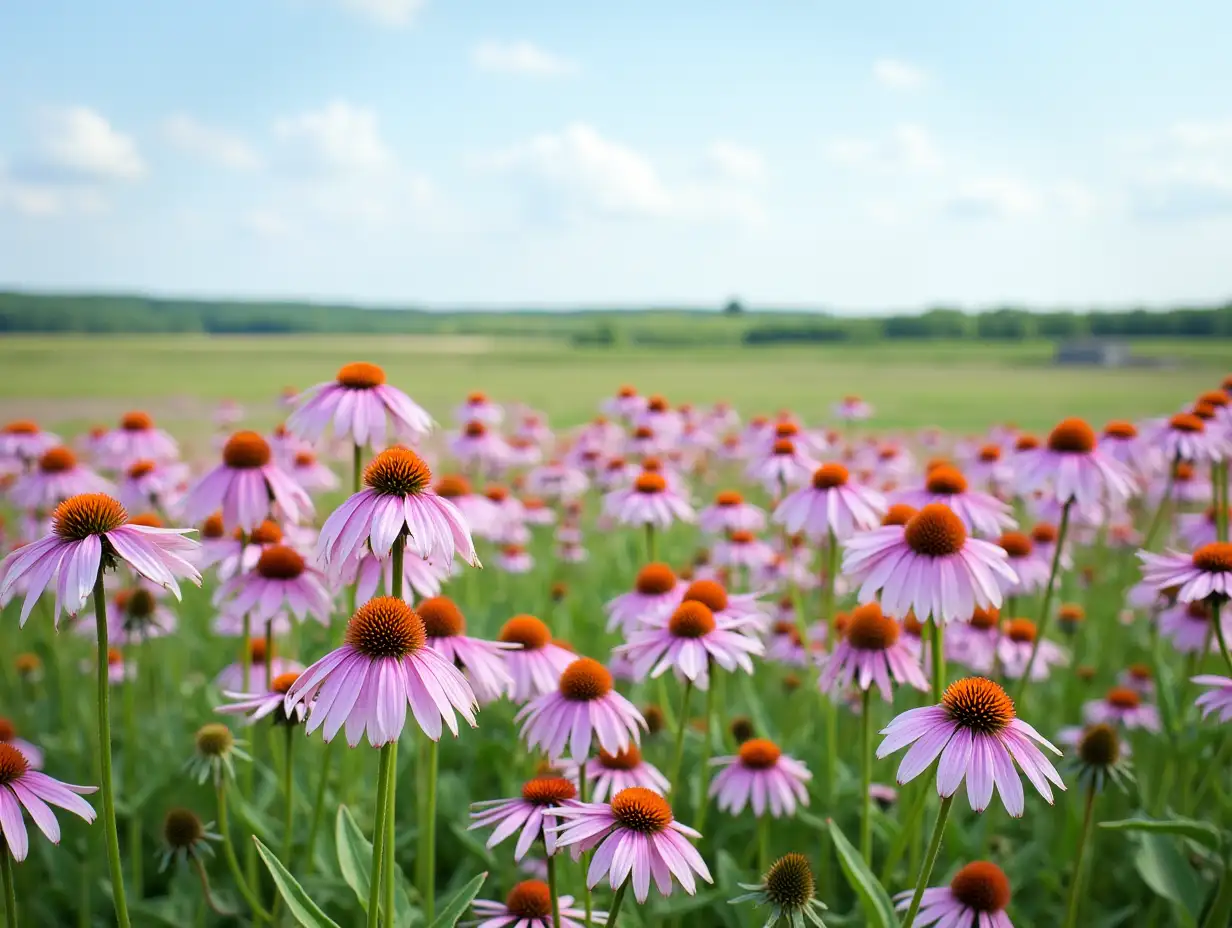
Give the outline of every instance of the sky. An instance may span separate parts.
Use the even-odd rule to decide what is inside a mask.
[[[1037,3],[627,0],[619,4],[516,0],[7,0],[0,16],[0,287],[329,300],[396,305],[717,305],[734,296],[753,306],[799,305],[858,313],[946,305],[1114,306],[1226,300],[1232,293],[1232,69],[1225,52],[1232,11],[1227,1]]]

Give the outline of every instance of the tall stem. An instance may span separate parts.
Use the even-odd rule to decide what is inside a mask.
[[[769,827],[770,817],[764,815],[757,818],[757,832],[758,836],[757,849],[757,862],[758,872],[764,879],[769,867]]]
[[[105,836],[115,912],[119,928],[129,928],[130,924],[120,857],[114,797],[110,719],[110,685],[108,673],[108,639],[103,582],[103,572],[101,564],[92,591],[96,622],[97,644],[97,702],[100,775]]]
[[[135,693],[136,681],[126,675],[122,683],[122,693],[125,746],[125,774],[124,783],[126,787],[137,782],[139,775],[136,753],[138,734],[135,715]],[[138,901],[143,897],[143,874],[142,817],[134,812],[129,814],[127,821],[127,838],[132,884],[133,898]],[[144,671],[152,674],[152,666],[147,664]]]
[[[0,872],[2,876],[5,903],[6,923],[7,928],[18,928],[18,919],[14,880],[12,868],[12,855],[7,846],[0,839]]]
[[[672,768],[669,780],[669,796],[676,792],[682,768],[685,730],[688,724],[688,707],[693,688],[692,681],[686,680],[684,684],[677,727]]]
[[[1221,602],[1216,596],[1209,601],[1211,610],[1213,629],[1223,657],[1230,670],[1232,670],[1232,657],[1221,622],[1220,614]]]
[[[367,928],[378,928],[380,922],[381,890],[387,821],[388,782],[391,775],[394,746],[394,741],[381,747],[377,788],[377,802],[373,832],[371,869],[367,911]]]
[[[611,908],[608,914],[608,919],[606,923],[609,928],[615,928],[620,911],[629,882],[627,878],[616,891]]]
[[[593,901],[592,893],[587,876],[589,867],[590,853],[585,851],[581,857],[581,869],[584,904],[584,927],[589,928],[592,922]],[[587,778],[585,774],[588,758],[581,758],[578,762],[579,766],[578,789],[578,798],[583,803],[587,802]],[[609,920],[609,925],[614,924],[614,920]]]
[[[1030,679],[1033,665],[1045,636],[1051,615],[1051,608],[1072,506],[1074,501],[1072,497],[1064,503],[1056,541],[1050,572],[1043,599],[1035,637],[1030,654],[1018,683],[1014,697],[1015,704],[1020,702]]]
[[[427,746],[427,785],[424,820],[421,824],[421,833],[424,843],[422,851],[425,857],[423,876],[424,883],[421,890],[427,921],[430,925],[434,918],[435,902],[435,842],[438,770],[439,762],[439,742],[430,740]]]
[[[1093,812],[1096,793],[1093,782],[1087,790],[1083,821],[1075,852],[1075,864],[1073,880],[1070,889],[1064,928],[1073,928],[1076,924],[1081,886],[1084,881],[1085,869],[1085,858],[1084,853],[1093,821]]]
[[[395,924],[395,891],[396,881],[395,844],[398,743],[395,739],[391,744],[390,774],[388,780],[388,796],[386,804],[386,826],[384,838],[385,844],[383,863],[383,905],[387,924],[392,928]],[[425,910],[430,925],[433,916],[434,895],[430,891],[425,899]],[[434,841],[429,844],[430,849]],[[433,749],[436,743],[432,742]]]
[[[646,549],[647,555],[647,564],[656,561],[656,542],[655,527],[653,523],[647,522],[645,525]]]
[[[281,859],[289,868],[293,844],[294,794],[293,752],[295,729],[294,724],[286,724],[285,729],[285,755],[283,787],[284,809],[284,829]]]
[[[551,903],[552,921],[552,926],[561,925],[555,861],[555,855],[547,853],[545,848],[546,864]]]
[[[946,670],[944,648],[944,634],[943,623],[938,615],[933,615],[930,621],[930,655],[932,668],[932,693],[934,703],[940,704],[946,685]]]
[[[936,861],[944,833],[946,823],[953,800],[953,795],[941,801],[929,846],[919,872],[914,892],[906,915],[902,923],[902,928],[911,928],[920,907],[921,900]]]
[[[861,736],[861,805],[862,809],[860,847],[865,864],[870,867],[872,859],[871,814],[872,804],[870,794],[872,763],[873,759],[872,752],[871,687],[862,691]]]
[[[225,777],[220,777],[217,783],[218,823],[225,860],[241,895],[251,908],[256,921],[269,921],[271,917],[251,888],[241,869],[231,841],[226,795],[227,781]]]
[[[1142,543],[1142,549],[1149,551],[1152,546],[1159,529],[1163,523],[1164,514],[1169,509],[1175,484],[1176,469],[1180,461],[1180,455],[1176,454],[1169,464],[1167,477],[1164,492]]]
[[[397,780],[397,739],[389,745],[390,754],[385,815],[385,830],[381,839],[385,844],[383,867],[384,871],[384,907],[388,924],[392,926],[395,922],[395,864],[394,860]],[[425,886],[421,887],[423,895],[427,922],[431,923],[434,917],[434,877],[433,868],[435,809],[435,756],[436,742],[430,742],[432,768],[430,784],[431,795],[426,824],[421,822],[421,834],[426,830],[428,861],[426,869]],[[405,534],[400,533],[394,541],[391,550],[391,565],[390,594],[396,599],[401,599],[403,594],[404,574]]]

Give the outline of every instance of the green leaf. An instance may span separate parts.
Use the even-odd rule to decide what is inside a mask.
[[[252,839],[262,860],[268,869],[279,892],[286,903],[289,911],[304,928],[340,928],[312,901],[303,888],[285,868],[278,859],[255,835]]]
[[[345,881],[355,894],[366,913],[370,889],[372,845],[364,836],[348,807],[340,806],[336,817],[335,840],[339,868]],[[395,867],[395,919],[397,928],[405,928],[415,922],[419,913],[412,903],[405,884],[405,878],[399,868]]]
[[[487,871],[483,872],[468,883],[443,907],[429,928],[453,928],[465,912],[480,890],[488,875]]]
[[[1232,924],[1232,867],[1228,867],[1223,874],[1216,894],[1203,922],[1203,928],[1216,928],[1220,926]]]
[[[1143,832],[1139,839],[1139,846],[1134,858],[1134,863],[1140,877],[1157,894],[1183,907],[1194,920],[1199,913],[1201,901],[1205,893],[1196,873],[1179,851],[1174,841],[1164,835],[1152,832]]]
[[[840,865],[849,883],[857,894],[871,928],[898,928],[899,922],[889,895],[876,877],[866,865],[858,851],[849,843],[839,828],[832,820],[828,820],[829,833],[838,853]]]
[[[1174,835],[1190,839],[1214,851],[1218,851],[1222,843],[1222,836],[1219,830],[1209,823],[1185,818],[1177,818],[1157,820],[1153,819],[1137,818],[1099,823],[1101,828],[1122,831],[1132,831]]]

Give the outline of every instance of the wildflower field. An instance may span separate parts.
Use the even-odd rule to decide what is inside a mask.
[[[1232,923],[1232,546],[1228,541],[1228,460],[1232,455],[1232,380],[1219,342],[1159,343],[1137,350],[1175,363],[1124,370],[1053,368],[1051,344],[869,344],[820,349],[577,351],[542,338],[160,338],[6,338],[0,350],[0,849],[6,925],[556,926],[1134,926],[1221,928]]]

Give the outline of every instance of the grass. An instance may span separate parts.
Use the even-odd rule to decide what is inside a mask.
[[[1009,418],[1029,429],[1044,429],[1066,415],[1080,415],[1097,422],[1127,414],[1147,415],[1168,413],[1218,382],[1227,368],[1223,343],[1161,340],[1135,348],[1139,353],[1173,359],[1171,366],[1118,369],[1053,367],[1050,343],[884,342],[841,346],[665,349],[577,349],[551,339],[459,336],[79,337],[6,338],[0,345],[0,416],[36,416],[49,426],[74,428],[95,420],[109,421],[129,406],[147,406],[174,430],[188,432],[194,420],[204,420],[215,402],[229,396],[250,407],[252,417],[271,422],[280,414],[272,402],[286,385],[303,387],[327,378],[345,361],[364,359],[383,365],[390,379],[439,416],[470,390],[483,390],[499,400],[518,400],[545,410],[557,425],[575,424],[593,416],[598,402],[626,382],[677,402],[708,403],[723,397],[747,415],[789,407],[813,422],[827,418],[830,404],[846,393],[860,394],[876,406],[878,428],[939,427],[973,432]]]

